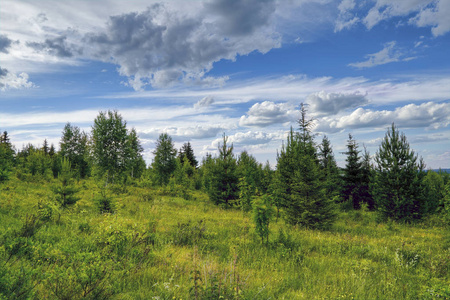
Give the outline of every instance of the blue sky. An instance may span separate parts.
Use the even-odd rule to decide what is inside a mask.
[[[41,146],[44,138],[58,147],[63,127],[68,122],[90,132],[93,122],[99,111],[117,109],[130,127],[135,127],[145,149],[145,158],[150,164],[157,137],[164,132],[170,134],[178,147],[189,140],[199,160],[208,152],[215,152],[223,134],[228,135],[237,153],[246,150],[262,162],[268,160],[275,166],[277,153],[291,125],[296,127],[301,102],[308,104],[309,113],[316,123],[317,143],[325,134],[329,137],[339,164],[344,166],[346,141],[350,132],[362,148],[363,143],[373,156],[392,121],[405,133],[412,148],[423,157],[428,168],[450,167],[450,0],[372,0],[364,1],[342,0],[277,1],[273,0],[141,1],[96,0],[36,1],[3,0],[0,10],[0,130],[7,130],[18,149],[28,142]]]

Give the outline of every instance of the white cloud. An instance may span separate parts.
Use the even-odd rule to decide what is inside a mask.
[[[276,142],[277,144],[281,144],[281,141],[285,139],[287,135],[285,131],[264,132],[258,131],[248,131],[244,132],[237,132],[231,135],[227,136],[227,145],[233,145],[236,151],[235,153],[249,148],[256,149],[266,147],[272,142]],[[203,146],[202,155],[204,155],[207,153],[217,153],[218,146],[223,144],[223,136],[212,141],[210,145]]]
[[[402,107],[399,107],[392,111],[388,110],[383,110],[377,111],[369,109],[358,108],[350,114],[336,117],[325,117],[317,120],[318,125],[314,130],[322,132],[337,132],[345,129],[378,128],[384,128],[393,122],[398,126],[405,128],[422,128],[433,129],[446,128],[450,123],[450,103],[438,103],[428,102],[419,105],[413,104],[409,104]]]
[[[29,76],[28,74],[23,72],[19,74],[18,75],[11,72],[6,69],[0,67],[0,91],[5,91],[15,89],[20,89],[36,87],[33,83],[29,81]]]
[[[402,50],[397,47],[395,40],[385,44],[383,49],[376,53],[366,55],[367,59],[366,61],[354,63],[351,63],[348,65],[357,68],[368,68],[389,63],[393,62],[408,61],[416,58],[414,57],[404,57],[407,55]]]
[[[199,109],[203,107],[207,107],[213,104],[214,102],[214,98],[211,96],[207,96],[203,98],[196,103],[194,104],[194,108],[197,109]]]
[[[317,115],[330,115],[339,113],[340,111],[365,105],[369,103],[367,98],[367,94],[362,94],[358,91],[351,93],[327,93],[324,91],[311,94],[306,97],[306,101],[310,106],[311,112]]]
[[[166,133],[170,135],[174,140],[179,141],[184,141],[194,139],[201,139],[214,138],[219,134],[230,128],[230,126],[226,124],[213,125],[205,124],[201,125],[182,127],[177,127],[173,126],[171,127],[155,128],[147,129],[139,131],[139,135],[144,138],[156,139],[161,133]]]
[[[249,127],[263,127],[278,123],[283,123],[291,121],[298,117],[298,112],[295,108],[290,105],[286,103],[276,103],[268,101],[263,102],[254,104],[247,113],[247,116],[243,116],[240,118],[239,125]]]
[[[408,23],[420,27],[430,27],[434,36],[443,35],[450,31],[450,20],[448,17],[450,13],[450,2],[446,0],[400,0],[396,1],[388,0],[375,0],[366,12],[357,6],[353,0],[342,0],[338,7],[339,11],[339,15],[335,23],[335,31],[339,31],[344,29],[348,29],[356,23],[362,22],[369,30],[383,21],[391,19],[395,17],[404,17],[408,18]]]

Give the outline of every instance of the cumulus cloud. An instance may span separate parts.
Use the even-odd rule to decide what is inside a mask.
[[[8,49],[11,45],[12,44],[12,40],[10,39],[5,35],[0,35],[0,52],[7,53],[8,53]]]
[[[220,31],[227,36],[243,36],[251,34],[263,26],[268,25],[271,17],[275,11],[275,0],[218,0],[216,1],[208,2],[205,6],[207,12],[218,17],[217,25]]]
[[[203,11],[193,15],[181,13],[161,4],[154,4],[144,11],[111,16],[104,32],[87,34],[84,39],[90,45],[87,53],[97,59],[118,64],[120,73],[131,78],[130,85],[137,89],[142,89],[147,83],[155,87],[164,87],[180,81],[200,83],[204,80],[209,84],[221,84],[227,79],[223,77],[216,80],[212,77],[204,75],[213,68],[213,63],[225,59],[233,60],[239,55],[244,55],[256,50],[264,53],[275,47],[280,47],[280,39],[270,27],[261,25],[268,24],[273,8],[273,1],[236,1],[233,5],[244,9],[233,12],[235,17],[230,20],[228,16],[232,13],[222,1],[205,3]],[[246,20],[241,22],[233,23],[239,20]]]
[[[368,68],[389,63],[393,62],[408,61],[416,58],[414,57],[406,57],[406,53],[405,53],[400,49],[396,46],[396,41],[392,41],[385,44],[383,49],[376,53],[366,55],[367,60],[365,61],[355,63],[351,63],[348,65],[357,68]]]
[[[263,127],[278,123],[283,123],[294,120],[298,117],[298,113],[295,108],[290,105],[286,103],[276,103],[269,101],[265,101],[263,102],[254,104],[249,110],[246,115],[242,116],[239,121],[239,125],[249,127]]]
[[[207,107],[213,104],[214,102],[214,98],[211,96],[207,96],[203,98],[196,103],[194,104],[194,108],[197,109],[199,109],[203,107]]]
[[[227,136],[227,144],[232,145],[239,148],[254,147],[260,147],[269,143],[273,141],[280,141],[285,139],[286,135],[285,131],[268,132],[254,131],[248,131],[246,132],[238,132],[232,135]],[[218,149],[219,145],[223,143],[223,138],[218,138],[213,140],[211,144],[207,146],[203,149],[205,153],[209,150],[210,151],[214,151]]]
[[[33,83],[28,80],[30,76],[26,73],[21,73],[17,75],[11,72],[4,68],[0,68],[0,91],[4,91],[13,89],[17,89],[30,88],[35,86]]]
[[[306,97],[306,101],[310,106],[311,112],[317,115],[333,115],[338,113],[343,110],[356,107],[365,105],[369,103],[367,98],[367,94],[362,94],[358,91],[351,93],[326,93],[325,90],[317,93],[311,94]]]
[[[361,22],[369,29],[371,29],[382,21],[397,17],[404,17],[408,18],[408,23],[420,27],[430,27],[434,36],[443,35],[450,31],[450,20],[448,16],[450,13],[450,2],[446,0],[404,0],[400,1],[382,0],[375,0],[368,10],[364,10],[359,6],[355,5],[355,0],[342,0],[339,6],[339,16],[335,23],[335,31],[338,31],[349,28],[355,24]]]
[[[158,128],[146,129],[139,132],[140,137],[145,138],[151,139],[155,139],[162,133],[166,133],[170,135],[175,141],[184,141],[193,139],[197,139],[214,138],[220,133],[229,128],[229,126],[224,124],[214,125],[205,124],[205,125],[188,126],[182,127],[184,126],[176,127],[174,126],[170,127]]]
[[[77,52],[81,52],[81,50],[75,50],[73,45],[69,45],[66,40],[67,40],[67,36],[58,36],[60,37],[46,39],[44,42],[27,42],[27,46],[34,49],[38,51],[44,52],[50,55],[55,56],[61,58],[68,58],[73,56],[75,51]]]
[[[317,120],[318,125],[315,130],[321,132],[336,132],[346,129],[359,128],[384,128],[393,122],[398,126],[406,128],[418,128],[437,129],[447,127],[450,123],[450,103],[438,103],[428,102],[419,105],[413,104],[409,104],[391,111],[389,110],[383,110],[377,111],[369,109],[358,108],[350,114],[337,117],[325,117]]]

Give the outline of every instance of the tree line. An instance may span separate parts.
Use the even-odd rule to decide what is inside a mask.
[[[236,155],[225,134],[219,146],[217,155],[207,154],[199,164],[189,141],[177,150],[170,135],[162,132],[156,142],[153,162],[147,167],[143,157],[143,149],[135,128],[128,129],[126,122],[117,111],[100,112],[94,121],[91,132],[87,133],[69,123],[64,126],[58,150],[45,139],[41,148],[28,143],[20,151],[14,148],[6,131],[0,135],[0,184],[14,176],[21,180],[59,180],[60,186],[54,193],[60,193],[63,206],[76,202],[76,189],[71,188],[71,181],[93,177],[105,186],[114,185],[140,184],[150,188],[162,188],[176,195],[187,196],[189,190],[203,190],[208,194],[211,201],[225,208],[237,207],[246,212],[252,211],[260,238],[267,237],[269,222],[272,218],[283,217],[288,224],[318,229],[327,229],[334,223],[339,210],[364,209],[378,211],[382,218],[408,222],[419,220],[430,214],[439,214],[448,221],[450,217],[450,175],[443,172],[426,171],[424,162],[410,147],[405,136],[394,124],[389,128],[373,158],[364,146],[363,151],[350,133],[346,146],[346,163],[344,169],[337,166],[330,141],[325,135],[319,144],[313,131],[314,121],[308,117],[306,108],[302,103],[297,129],[291,128],[286,139],[277,155],[276,170],[271,169],[269,163],[262,164],[246,151]]]

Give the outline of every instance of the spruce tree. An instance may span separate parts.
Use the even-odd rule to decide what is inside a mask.
[[[182,147],[180,148],[178,156],[179,161],[183,164],[184,158],[186,156],[188,160],[192,167],[197,168],[198,166],[198,162],[195,157],[193,149],[189,141],[188,143],[184,143]]]
[[[424,175],[424,165],[422,160],[410,148],[405,135],[399,132],[393,123],[387,132],[375,156],[376,166],[372,193],[374,197],[378,210],[386,217],[396,220],[402,220],[408,222],[422,218],[427,209],[423,197],[423,188],[422,179]]]
[[[307,118],[307,112],[306,108],[302,103],[301,108],[301,116],[299,120],[299,132],[294,134],[291,128],[286,147],[282,148],[278,161],[278,170],[276,196],[281,198],[286,214],[285,216],[287,223],[294,225],[298,224],[309,228],[324,229],[329,228],[336,218],[334,203],[332,198],[326,196],[325,189],[325,185],[321,179],[319,168],[319,161],[312,131],[313,124],[313,120]]]
[[[335,199],[335,202],[340,202],[336,199],[338,199],[341,187],[340,172],[336,162],[330,142],[327,136],[324,136],[322,142],[319,146],[319,162],[320,170],[322,174],[325,186],[326,192],[326,196]]]
[[[219,145],[219,155],[212,160],[211,168],[209,173],[210,179],[208,193],[211,201],[218,205],[223,205],[226,207],[233,205],[239,197],[237,167],[237,163],[233,153],[233,145],[229,146],[227,144],[228,138],[224,133],[223,138],[223,143]]]
[[[361,203],[366,203],[369,210],[375,210],[375,203],[373,198],[370,192],[370,184],[373,178],[374,172],[372,167],[370,154],[365,145],[363,145],[364,151],[362,158],[361,171],[360,192],[359,194]]]
[[[362,164],[360,155],[360,150],[358,150],[358,145],[351,134],[349,134],[349,138],[347,142],[347,152],[343,153],[347,155],[346,161],[346,165],[344,171],[343,184],[343,188],[342,192],[344,200],[346,202],[350,201],[354,209],[359,209],[360,207],[361,197],[360,190],[362,174]]]
[[[171,176],[177,168],[177,151],[174,146],[172,139],[167,133],[162,133],[159,137],[156,143],[156,148],[153,153],[155,156],[153,161],[152,166],[156,173],[158,182],[161,185],[167,185]]]
[[[4,132],[0,137],[0,183],[9,179],[14,163],[15,158],[14,156],[15,152],[13,147],[10,142],[8,135],[6,131],[4,131]]]

